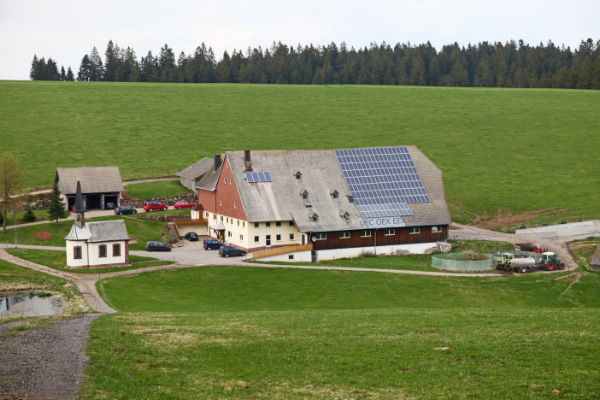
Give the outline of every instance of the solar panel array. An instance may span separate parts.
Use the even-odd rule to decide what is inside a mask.
[[[270,172],[246,172],[245,174],[248,182],[250,183],[263,182],[271,182],[272,180]]]
[[[409,216],[413,214],[407,203],[422,203],[430,201],[414,163],[406,147],[383,147],[381,148],[368,148],[335,150],[336,155],[355,202],[363,218],[371,218],[401,216]]]

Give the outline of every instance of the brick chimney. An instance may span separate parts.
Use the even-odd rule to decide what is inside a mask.
[[[245,171],[248,172],[252,171],[251,158],[251,154],[250,150],[244,150],[244,151]]]

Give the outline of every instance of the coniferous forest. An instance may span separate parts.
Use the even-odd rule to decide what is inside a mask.
[[[443,46],[438,52],[429,42],[421,45],[373,43],[368,47],[356,49],[343,43],[315,47],[311,45],[293,47],[277,42],[268,49],[248,48],[246,52],[234,50],[231,55],[226,51],[218,62],[212,50],[203,43],[191,54],[180,53],[178,57],[166,43],[155,57],[150,51],[139,59],[132,47],[121,48],[110,40],[102,58],[95,46],[90,53],[83,56],[76,75],[70,69],[59,68],[55,60],[33,57],[29,78],[36,80],[205,83],[322,84],[402,85],[429,86],[545,88],[600,89],[600,41],[582,40],[577,50],[551,43],[530,46],[522,41],[491,44],[487,42],[460,47],[457,43]]]

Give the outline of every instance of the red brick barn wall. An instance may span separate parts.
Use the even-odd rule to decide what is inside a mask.
[[[216,189],[216,213],[237,219],[247,221],[247,217],[243,208],[242,203],[231,168],[230,163],[226,157]]]
[[[201,189],[198,189],[198,204],[201,204],[204,209],[205,210],[212,213],[216,213],[215,200],[215,192],[205,190]]]

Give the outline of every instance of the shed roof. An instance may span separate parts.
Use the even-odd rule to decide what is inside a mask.
[[[81,186],[82,193],[88,194],[93,193],[124,192],[123,184],[118,166],[107,166],[105,167],[87,167],[65,168],[57,168],[55,179],[55,183],[58,183],[60,189],[63,194],[76,194],[77,180],[81,181]]]
[[[213,158],[203,158],[197,162],[181,171],[176,175],[178,176],[192,180],[197,180],[210,171],[214,164]]]
[[[223,165],[222,162],[218,169],[214,169],[214,164],[211,168],[200,180],[200,181],[196,183],[196,188],[211,191],[215,191],[220,174]]]
[[[83,228],[79,228],[74,225],[65,240],[82,241],[92,242],[127,241],[131,240],[128,234],[124,220],[112,220],[110,221],[99,221],[89,222],[84,225]]]

